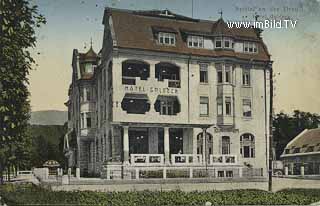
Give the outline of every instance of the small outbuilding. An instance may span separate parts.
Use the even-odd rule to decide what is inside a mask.
[[[284,167],[284,171],[285,175],[320,175],[320,128],[315,129],[306,129],[289,142],[285,148],[281,157],[282,162],[283,160]]]
[[[58,162],[55,160],[50,160],[46,161],[43,165],[43,167],[44,167],[48,168],[49,172],[49,175],[57,175],[57,168],[61,167],[60,166],[59,162]]]

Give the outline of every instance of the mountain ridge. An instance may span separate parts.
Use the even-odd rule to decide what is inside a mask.
[[[63,125],[67,120],[68,113],[67,111],[55,110],[41,110],[39,111],[32,111],[30,115],[31,115],[29,122],[32,125]]]

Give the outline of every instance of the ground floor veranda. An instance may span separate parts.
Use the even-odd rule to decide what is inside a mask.
[[[121,141],[111,147],[116,147],[118,151],[115,152],[118,156],[115,161],[106,161],[101,165],[100,170],[101,177],[109,179],[130,179],[153,178],[208,178],[230,178],[253,177],[264,177],[266,172],[263,168],[245,167],[240,160],[239,152],[240,148],[231,149],[231,143],[230,139],[218,143],[213,141],[213,135],[208,128],[212,125],[160,125],[148,125],[126,124],[124,125],[117,125],[113,128],[113,132],[121,137]]]

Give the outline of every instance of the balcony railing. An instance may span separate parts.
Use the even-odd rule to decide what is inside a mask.
[[[235,155],[210,155],[210,164],[213,165],[227,165],[236,164],[237,162],[237,156]]]
[[[122,84],[127,85],[135,85],[136,83],[136,77],[134,77],[122,76]]]
[[[173,165],[190,164],[201,164],[202,162],[202,155],[186,154],[172,154],[171,157],[171,161]]]
[[[134,165],[162,165],[164,162],[164,158],[163,154],[132,154],[130,155],[131,159],[131,164]]]
[[[179,88],[180,88],[180,80],[168,80],[168,87]]]

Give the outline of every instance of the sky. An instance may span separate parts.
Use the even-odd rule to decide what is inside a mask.
[[[45,16],[48,23],[36,31],[38,39],[37,47],[31,51],[37,63],[30,75],[30,91],[31,107],[32,111],[47,110],[66,110],[64,103],[68,98],[68,87],[71,81],[72,70],[71,65],[73,49],[77,49],[81,52],[86,52],[90,46],[90,39],[92,38],[94,51],[98,52],[101,48],[103,33],[102,18],[105,6],[110,7],[137,10],[162,9],[168,9],[172,12],[199,19],[216,20],[220,17],[219,11],[223,11],[223,20],[253,21],[255,15],[259,15],[257,20],[281,20],[288,19],[297,21],[296,27],[287,29],[265,28],[262,34],[264,40],[272,56],[275,84],[275,91],[274,104],[275,112],[283,111],[289,113],[296,109],[313,113],[320,113],[320,0],[194,0],[63,0],[33,0],[32,3],[39,5],[39,12]]]

